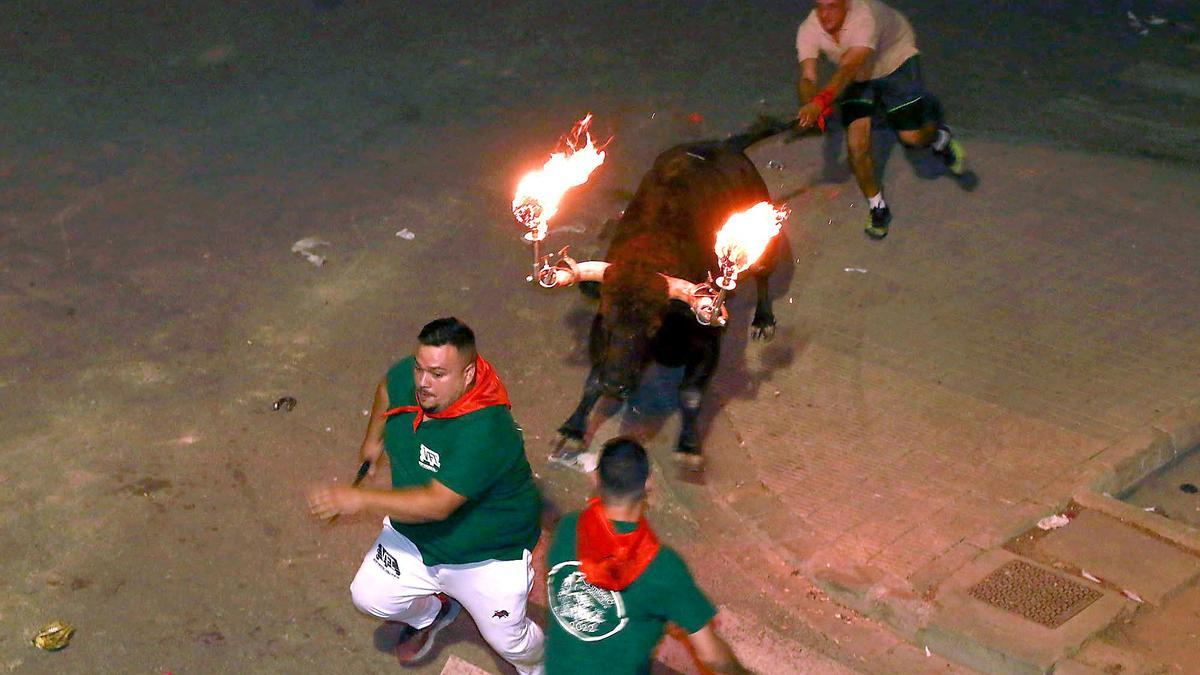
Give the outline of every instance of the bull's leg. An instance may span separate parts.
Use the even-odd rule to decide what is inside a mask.
[[[593,366],[586,379],[582,396],[576,409],[558,430],[558,436],[555,441],[550,457],[550,461],[576,468],[578,456],[586,449],[585,439],[587,419],[591,411],[601,397],[600,370],[597,366]]]
[[[704,392],[715,370],[719,355],[719,335],[716,335],[707,347],[703,358],[687,364],[683,378],[679,388],[682,425],[675,456],[678,462],[686,469],[699,472],[704,466],[701,444],[700,413]]]
[[[768,274],[764,271],[755,275],[756,297],[756,304],[751,333],[753,339],[757,340],[768,341],[772,339],[775,333],[776,321],[769,296]]]

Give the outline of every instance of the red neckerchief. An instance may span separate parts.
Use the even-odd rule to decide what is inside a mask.
[[[413,428],[414,432],[425,418],[442,419],[459,417],[490,406],[501,405],[512,408],[506,389],[489,363],[477,354],[475,364],[476,369],[474,385],[458,399],[444,410],[436,413],[427,413],[417,405],[402,405],[383,412],[385,418],[393,415],[414,412]]]
[[[578,520],[576,531],[576,551],[581,563],[580,568],[589,584],[605,589],[618,591],[626,588],[643,573],[659,551],[660,543],[643,515],[639,520],[635,531],[627,534],[617,534],[606,515],[599,498],[591,498]]]

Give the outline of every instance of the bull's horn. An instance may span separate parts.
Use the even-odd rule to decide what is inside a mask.
[[[716,317],[713,310],[717,293],[709,283],[696,284],[687,280],[659,273],[668,282],[668,292],[671,299],[682,301],[690,306],[699,323],[706,325],[724,326],[728,318],[728,312],[726,307],[722,305]]]
[[[551,267],[544,268],[539,275],[539,283],[544,287],[549,288],[570,286],[580,282],[591,281],[598,282],[602,281],[604,273],[611,263],[603,261],[587,261],[579,262],[563,253],[558,263]]]

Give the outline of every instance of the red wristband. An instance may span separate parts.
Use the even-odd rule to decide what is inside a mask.
[[[820,105],[820,110],[817,120],[818,127],[823,131],[826,129],[826,120],[832,113],[832,105],[834,98],[834,93],[832,89],[827,88],[822,90],[812,98],[811,102]]]
[[[831,89],[827,88],[817,93],[810,101],[821,106],[822,111],[829,109],[831,109],[834,98],[834,93]]]

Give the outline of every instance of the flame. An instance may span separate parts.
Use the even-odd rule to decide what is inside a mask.
[[[562,140],[567,150],[553,153],[541,169],[526,174],[519,182],[513,202],[513,212],[518,222],[529,228],[528,238],[537,242],[545,238],[548,221],[557,213],[560,201],[568,190],[586,182],[593,171],[604,162],[605,152],[596,148],[588,130],[593,115],[589,114],[574,126],[570,134]]]
[[[761,257],[772,238],[778,234],[788,214],[786,207],[777,207],[769,202],[760,202],[749,209],[732,214],[717,235],[715,250],[722,269],[722,276],[730,274],[734,277],[747,269]]]

